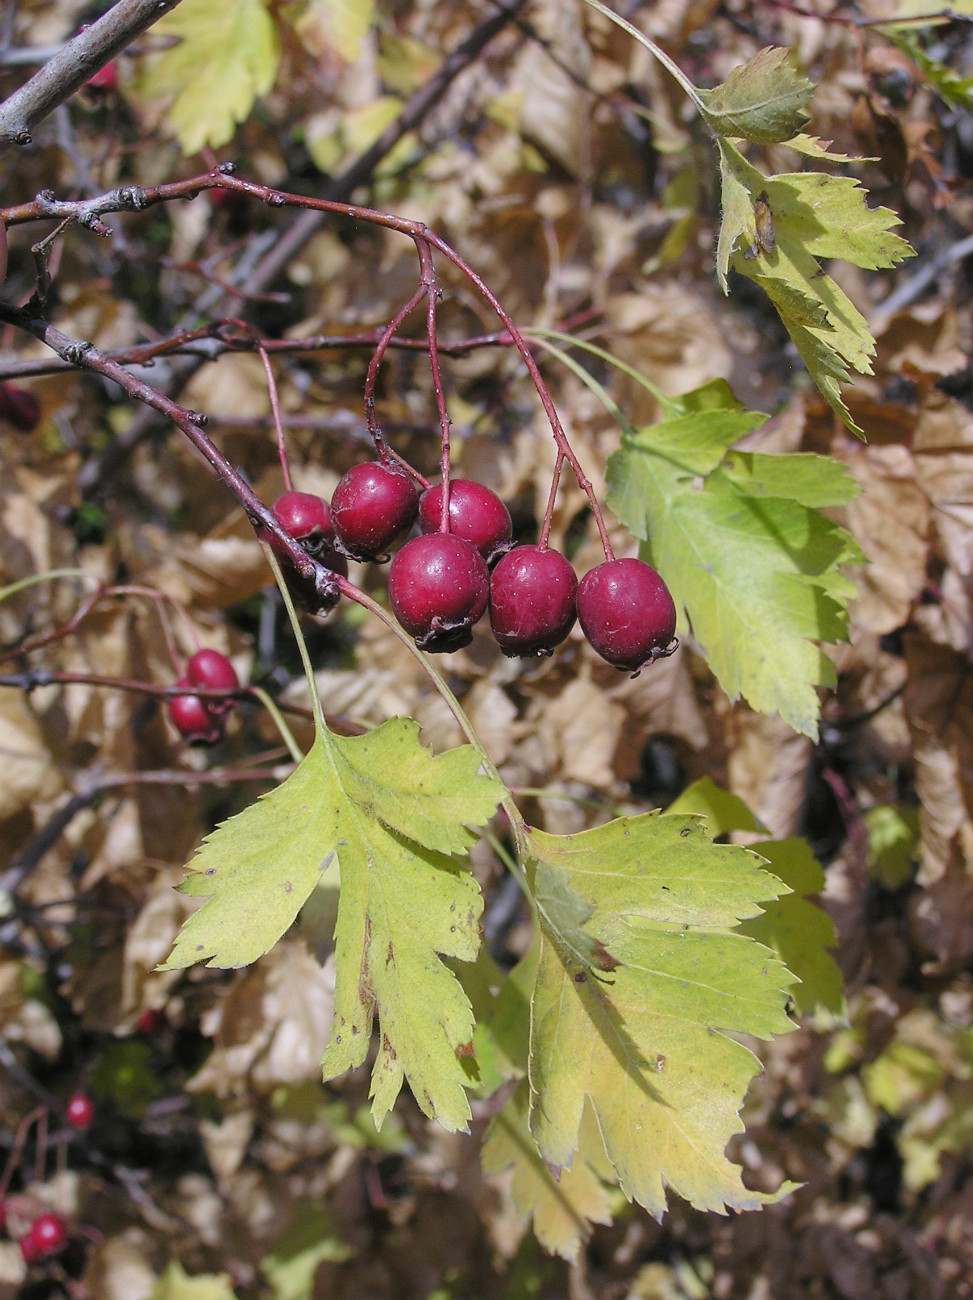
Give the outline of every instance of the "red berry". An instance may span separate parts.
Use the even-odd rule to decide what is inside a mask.
[[[505,655],[522,657],[549,653],[566,638],[575,621],[578,582],[572,566],[560,552],[535,545],[523,545],[515,548],[502,557],[492,574],[490,589],[491,623],[494,634]]]
[[[201,688],[212,689],[234,690],[239,687],[239,679],[229,659],[223,653],[209,649],[203,649],[196,652],[189,660],[186,667],[186,679],[190,685]],[[232,703],[229,699],[222,701],[215,699],[202,701],[209,713],[219,715],[228,711]]]
[[[95,1111],[94,1103],[87,1094],[79,1090],[70,1096],[65,1109],[65,1116],[68,1124],[73,1128],[79,1131],[83,1131],[89,1128],[94,1119]]]
[[[288,490],[274,502],[271,510],[281,527],[291,536],[302,543],[307,551],[328,568],[347,578],[348,571],[347,560],[333,548],[335,536],[331,520],[331,512],[327,501],[316,495]],[[271,535],[269,539],[277,554],[283,554],[280,546]]]
[[[670,592],[660,575],[646,563],[635,558],[607,561],[585,574],[580,583],[577,598],[578,617],[585,635],[598,654],[617,667],[636,673],[650,662],[672,653],[676,647],[674,639],[676,612]]]
[[[19,1244],[22,1256],[25,1262],[28,1266],[37,1260],[40,1254],[36,1244],[31,1235],[29,1230],[24,1236],[20,1238]]]
[[[334,539],[334,532],[331,524],[329,504],[323,498],[309,493],[289,491],[282,494],[274,503],[271,509],[274,516],[288,534],[301,541],[311,537],[323,537],[330,541]]]
[[[222,717],[210,710],[204,701],[193,695],[181,695],[170,698],[167,703],[167,712],[170,720],[182,737],[191,743],[214,744],[221,740],[223,729]],[[192,685],[186,677],[179,679],[176,684],[181,687]]]
[[[0,418],[4,420],[19,432],[28,433],[33,432],[38,423],[40,414],[40,405],[36,397],[32,393],[4,380],[0,385]]]
[[[450,652],[468,644],[472,639],[471,627],[485,612],[489,593],[489,572],[484,559],[472,544],[451,534],[434,533],[412,538],[393,558],[389,574],[388,590],[393,611],[403,628],[413,636],[420,647],[431,652]]]
[[[453,478],[450,482],[449,503],[449,532],[474,544],[488,562],[509,543],[512,533],[512,522],[507,508],[497,495],[477,481]],[[440,528],[442,508],[442,484],[427,489],[419,499],[419,527],[423,533],[437,532]]]
[[[85,83],[85,88],[100,95],[106,95],[114,91],[117,87],[118,78],[117,69],[113,60],[99,68]]]
[[[140,1015],[136,1023],[136,1030],[150,1038],[160,1033],[165,1023],[165,1018],[160,1010],[152,1008],[147,1008]]]
[[[35,1253],[33,1258],[50,1256],[60,1251],[67,1242],[67,1227],[64,1219],[59,1215],[47,1212],[39,1215],[34,1219],[27,1235],[33,1243]],[[20,1248],[24,1249],[22,1239]],[[28,1258],[25,1251],[24,1258]]]
[[[377,462],[354,465],[340,480],[332,497],[331,507],[332,521],[340,547],[354,559],[373,560],[383,553],[414,523],[418,510],[418,497],[411,479],[402,470]]]

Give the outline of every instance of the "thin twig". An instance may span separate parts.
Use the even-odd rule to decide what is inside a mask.
[[[68,42],[26,83],[0,105],[0,148],[14,144],[24,146],[31,143],[33,129],[38,123],[82,86],[90,77],[141,34],[177,5],[180,0],[119,0],[110,10]]]

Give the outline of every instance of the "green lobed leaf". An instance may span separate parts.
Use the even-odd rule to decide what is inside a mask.
[[[838,945],[833,921],[822,908],[809,901],[804,895],[819,893],[825,886],[824,872],[804,839],[794,838],[788,840],[756,842],[750,847],[768,861],[768,869],[794,891],[766,905],[763,916],[741,923],[741,931],[775,951],[798,981],[791,991],[797,1012],[808,1016],[822,1009],[842,1018],[847,1015],[841,974],[830,952]]]
[[[529,1088],[525,1079],[490,1123],[484,1138],[481,1154],[482,1167],[487,1174],[496,1174],[511,1167],[513,1171],[511,1191],[515,1206],[524,1219],[532,1219],[535,1236],[545,1249],[568,1259],[574,1258],[581,1243],[588,1238],[590,1223],[611,1223],[611,1194],[598,1169],[606,1163],[604,1153],[590,1109],[586,1109],[579,1141],[579,1149],[570,1167],[555,1177],[540,1155],[528,1128]],[[612,1170],[603,1170],[613,1182]]]
[[[754,1207],[775,1198],[746,1190],[737,1167],[725,1158],[726,1143],[741,1128],[737,1111],[759,1062],[730,1033],[767,1037],[793,1028],[784,1011],[785,991],[793,977],[768,949],[735,931],[739,920],[759,914],[762,903],[787,891],[746,849],[710,843],[696,819],[645,814],[564,838],[531,831],[531,876],[539,863],[564,875],[566,885],[593,906],[587,929],[616,960],[610,974],[592,978],[542,917],[532,1005],[529,1071],[531,1132],[543,1159],[556,1168],[568,1167],[579,1146],[584,1108],[589,1104],[608,1158],[623,1192],[658,1216],[665,1210],[667,1186],[705,1211]]]
[[[819,893],[825,886],[824,873],[805,840],[796,838],[779,841],[764,840],[749,846],[766,861],[768,869],[792,891],[764,904],[762,915],[742,921],[739,930],[774,950],[799,982],[791,992],[798,1011],[808,1014],[822,1008],[842,1018],[846,1012],[840,971],[828,951],[837,941],[833,924],[824,910],[807,900],[806,895]],[[692,814],[706,816],[708,834],[715,836],[734,831],[765,831],[744,802],[706,778],[694,782],[674,800],[665,814]]]
[[[238,123],[247,118],[258,96],[268,93],[274,82],[280,57],[277,33],[265,0],[181,0],[179,7],[161,19],[153,31],[177,41],[152,61],[139,80],[136,93],[148,100],[170,98],[165,121],[187,155],[207,146],[218,148],[230,140]]]
[[[954,109],[969,109],[973,104],[973,76],[964,76],[932,56],[924,49],[918,32],[913,27],[903,26],[898,28],[882,26],[882,34],[913,61],[944,102]]]
[[[188,1275],[178,1261],[172,1260],[164,1272],[156,1281],[148,1300],[236,1300],[236,1294],[232,1287],[229,1273]]]
[[[726,479],[745,495],[756,497],[773,497],[789,499],[811,508],[824,508],[846,503],[856,497],[861,489],[843,463],[814,453],[768,454],[735,451],[723,460],[721,470]]]
[[[352,1248],[340,1239],[334,1217],[323,1202],[304,1200],[297,1203],[289,1223],[270,1251],[261,1258],[260,1267],[269,1286],[271,1300],[309,1300],[314,1293],[314,1275],[323,1261],[342,1262],[354,1254]]]
[[[376,1010],[381,1021],[381,1042],[372,1077],[373,1113],[380,1124],[407,1078],[421,1108],[448,1129],[465,1128],[470,1114],[465,1088],[469,1076],[461,1061],[473,1036],[471,1004],[442,956],[473,961],[479,946],[480,893],[474,877],[450,854],[466,851],[475,838],[467,826],[486,822],[498,802],[500,786],[478,772],[481,756],[469,745],[434,756],[419,744],[417,723],[395,718],[365,736],[342,738],[321,730],[310,753],[282,786],[218,828],[201,846],[182,889],[209,899],[185,924],[164,970],[208,960],[210,966],[241,966],[265,952],[289,926],[333,859],[342,872],[335,937],[337,963],[334,1028],[322,1062],[325,1079],[361,1065],[367,1055]]]
[[[724,83],[711,90],[699,90],[707,122],[718,135],[740,137],[757,143],[771,143],[785,141],[798,134],[809,119],[804,110],[813,93],[814,87],[795,66],[793,52],[788,49],[766,46],[747,63],[732,70]]]
[[[212,967],[231,968],[248,965],[268,951],[287,930],[334,859],[339,817],[337,801],[327,799],[324,743],[319,737],[298,768],[280,785],[209,834],[189,864],[189,873],[180,886],[181,893],[209,900],[185,921],[163,970],[181,969],[203,961]]]
[[[767,293],[819,390],[849,429],[863,437],[841,397],[839,385],[848,379],[851,370],[869,374],[875,346],[866,321],[832,279],[823,273],[817,258],[840,258],[867,269],[887,268],[914,252],[892,229],[900,220],[889,209],[866,207],[865,192],[855,179],[810,172],[764,177],[729,141],[718,140],[724,209],[717,249],[717,275],[726,293],[730,267],[760,285]],[[763,232],[758,230],[758,206],[763,210]]]
[[[624,437],[621,449],[609,458],[607,503],[635,536],[645,542],[641,554],[661,572],[679,604],[685,608],[692,630],[720,684],[732,699],[742,695],[755,710],[779,714],[796,730],[816,738],[820,703],[815,688],[833,683],[833,666],[815,642],[833,642],[846,636],[848,603],[855,589],[837,566],[862,561],[850,536],[816,509],[848,500],[855,490],[845,473],[824,458],[781,455],[772,457],[726,451],[745,429],[744,412],[712,410],[695,416],[679,415]]]

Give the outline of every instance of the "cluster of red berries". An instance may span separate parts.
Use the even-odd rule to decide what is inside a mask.
[[[340,479],[330,503],[312,494],[287,491],[271,507],[278,524],[330,569],[347,577],[346,556],[362,561],[381,560],[417,520],[421,534],[405,542],[392,558],[388,582],[390,603],[398,621],[423,650],[446,653],[470,644],[473,626],[489,608],[493,633],[505,655],[526,657],[551,653],[568,635],[577,619],[596,652],[618,668],[633,672],[674,650],[675,606],[663,579],[648,564],[636,559],[609,560],[587,573],[579,583],[570,562],[559,552],[543,545],[511,545],[512,523],[505,505],[491,490],[472,480],[454,479],[449,484],[448,531],[442,531],[442,485],[432,486],[420,495],[408,474],[393,463],[372,462],[354,466]]]
[[[18,1242],[23,1259],[27,1265],[50,1258],[61,1253],[68,1244],[69,1235],[67,1222],[63,1216],[50,1211],[44,1211],[34,1217],[25,1233],[20,1237]],[[64,1114],[67,1124],[78,1132],[86,1131],[95,1119],[95,1106],[90,1096],[82,1090],[76,1090],[66,1102]],[[0,1232],[6,1227],[7,1209],[5,1202],[0,1198]]]
[[[192,693],[172,697],[168,702],[167,709],[169,718],[182,737],[192,743],[215,744],[222,738],[226,717],[232,705],[230,699],[206,698]],[[177,680],[178,687],[192,687],[198,690],[236,690],[240,684],[236,672],[228,658],[219,651],[204,649],[196,652],[187,662],[185,675]]]

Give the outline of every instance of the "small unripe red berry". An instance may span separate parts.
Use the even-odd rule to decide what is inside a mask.
[[[18,431],[24,433],[33,432],[37,426],[40,415],[40,404],[34,394],[7,381],[1,381],[0,386],[0,417]]]
[[[182,737],[191,743],[206,744],[215,744],[221,739],[223,731],[222,717],[213,713],[199,697],[187,694],[170,698],[167,702],[167,712],[170,720]],[[176,684],[181,687],[192,685],[186,677],[179,679]]]
[[[578,582],[572,566],[564,556],[555,550],[534,545],[517,546],[501,558],[491,576],[491,623],[494,634],[505,655],[522,657],[549,653],[566,638],[575,622]]]
[[[465,479],[452,479],[450,483],[449,504],[449,531],[474,545],[488,562],[510,542],[512,531],[511,519],[507,508],[497,495],[480,483]],[[443,487],[440,483],[423,492],[419,504],[419,527],[424,534],[439,531],[441,523]]]
[[[489,592],[489,571],[483,558],[472,544],[451,534],[434,533],[419,536],[407,542],[392,560],[388,586],[390,602],[400,625],[415,638],[417,645],[430,652],[450,652],[469,644],[472,639],[472,625],[485,613]]]
[[[150,1038],[159,1034],[165,1023],[165,1018],[160,1010],[152,1008],[147,1008],[140,1015],[136,1023],[136,1030]]]
[[[370,462],[354,466],[342,476],[332,496],[331,519],[340,548],[354,559],[373,560],[385,553],[414,522],[418,511],[418,497],[414,484],[405,472],[396,467],[379,462]]]
[[[46,1211],[35,1218],[27,1234],[33,1244],[34,1252],[33,1258],[46,1257],[56,1254],[63,1248],[67,1240],[67,1226],[65,1220],[59,1215]],[[23,1238],[20,1244],[23,1252]]]
[[[644,666],[673,652],[677,644],[674,639],[676,612],[672,597],[663,579],[653,568],[639,559],[630,558],[605,562],[585,574],[579,585],[577,600],[578,617],[585,635],[598,654],[616,667],[636,673]]]
[[[73,1128],[79,1131],[83,1131],[89,1128],[94,1119],[95,1109],[92,1099],[85,1093],[79,1090],[70,1097],[65,1108],[65,1116],[68,1124]]]
[[[96,96],[106,96],[117,89],[118,77],[116,63],[112,60],[96,71],[85,83],[85,89],[95,92]]]

